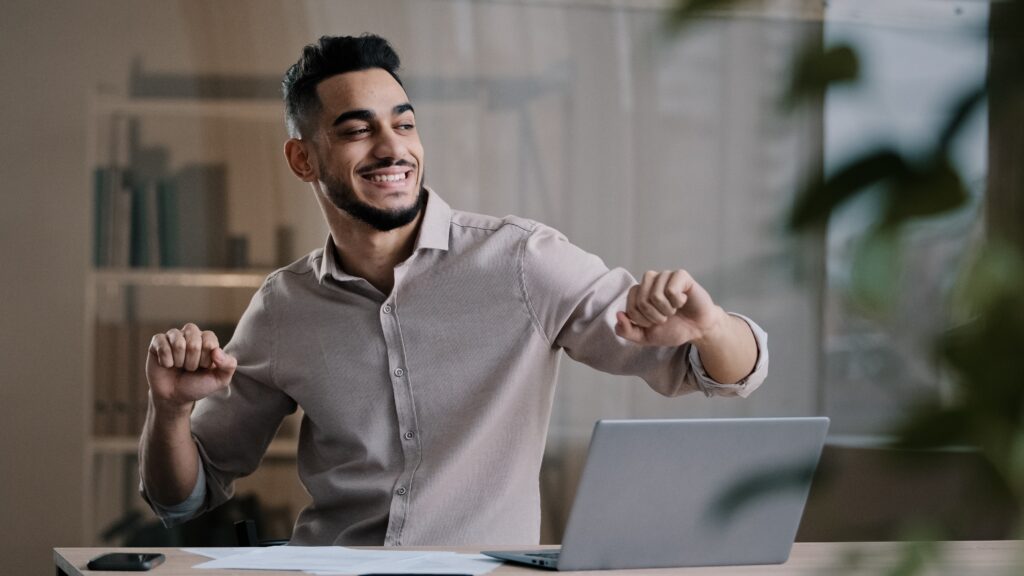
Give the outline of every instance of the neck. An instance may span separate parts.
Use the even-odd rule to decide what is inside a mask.
[[[390,294],[394,284],[394,268],[408,258],[413,252],[415,241],[423,216],[423,209],[413,221],[406,225],[383,233],[339,210],[335,210],[328,223],[339,260],[338,264],[346,273],[365,279],[384,294]]]

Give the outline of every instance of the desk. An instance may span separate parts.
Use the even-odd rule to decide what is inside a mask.
[[[633,576],[650,575],[717,576],[731,575],[770,576],[806,576],[826,574],[879,576],[899,563],[903,544],[896,542],[880,543],[795,543],[788,563],[777,565],[660,569],[596,572],[591,573],[612,576],[623,574]],[[981,541],[977,542],[950,542],[945,544],[941,569],[929,570],[928,575],[1012,576],[1021,572],[1020,567],[1024,565],[1024,541]],[[157,551],[166,555],[167,562],[150,572],[156,576],[248,576],[279,575],[296,576],[304,573],[237,570],[192,570],[192,566],[208,559],[172,548],[121,549],[113,548],[56,548],[53,553],[57,576],[82,576],[90,574],[127,574],[123,572],[94,572],[84,569],[88,560],[102,553],[116,551]],[[541,576],[559,573],[505,564],[489,574],[505,574],[514,573]],[[860,550],[861,564],[855,569],[843,569],[843,558],[853,550]],[[478,552],[480,548],[464,547],[444,547],[438,548],[410,547],[409,550],[449,550],[466,553]]]

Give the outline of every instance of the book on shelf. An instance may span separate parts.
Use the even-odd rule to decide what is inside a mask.
[[[148,181],[132,187],[131,191],[132,197],[131,205],[130,262],[131,267],[155,267],[160,265],[161,240],[159,235],[157,182]]]
[[[95,231],[94,246],[94,262],[97,267],[123,267],[128,265],[130,258],[133,199],[133,192],[126,179],[126,173],[121,168],[114,166],[105,166],[94,169],[94,227]]]
[[[93,435],[104,437],[125,435],[131,432],[129,424],[132,386],[130,379],[132,360],[128,333],[126,328],[127,324],[106,321],[96,324],[95,333],[94,379],[93,390],[94,400]]]
[[[135,387],[145,385],[145,381],[139,382],[134,380],[134,373],[133,369],[137,356],[145,352],[139,352],[133,349],[129,325],[117,326],[114,331],[114,341],[112,353],[109,360],[112,364],[113,368],[112,404],[113,408],[112,426],[116,435],[132,434],[131,414],[133,407],[133,392]]]
[[[128,169],[112,166],[97,167],[94,177],[94,263],[96,267],[226,268],[229,264],[229,237],[227,233],[227,169],[223,164],[189,164],[172,174],[157,178],[139,176]]]
[[[178,249],[179,243],[180,227],[173,184],[168,178],[157,183],[157,195],[158,213],[157,217],[158,235],[160,239],[159,248],[159,262],[161,267],[178,267],[181,260]]]
[[[110,180],[113,176],[110,169],[105,167],[94,169],[94,267],[101,267],[109,266],[112,259],[111,252],[113,244],[112,206],[112,187]]]
[[[149,355],[149,346],[153,335],[167,329],[165,325],[150,323],[131,323],[126,328],[130,345],[130,360],[128,364],[130,383],[128,396],[130,400],[128,412],[127,433],[132,436],[140,435],[143,427],[148,406],[148,382],[146,372],[146,365]]]
[[[161,189],[160,209],[165,211],[160,220],[167,226],[162,231],[162,238],[168,245],[167,254],[175,257],[160,263],[165,267],[206,268],[222,268],[227,266],[228,241],[227,236],[227,168],[222,164],[191,164],[182,167]]]
[[[113,427],[113,388],[115,377],[113,370],[113,366],[108,360],[112,355],[114,336],[116,325],[104,322],[95,324],[94,336],[93,395],[94,410],[93,419],[93,435],[98,436],[110,436],[115,434]]]

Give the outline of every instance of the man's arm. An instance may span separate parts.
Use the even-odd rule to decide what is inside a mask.
[[[160,505],[169,506],[185,501],[194,490],[200,464],[199,454],[192,438],[190,417],[194,402],[228,386],[238,362],[220,348],[216,335],[210,331],[202,331],[191,322],[181,329],[174,329],[153,337],[149,348],[146,368],[150,390],[148,411],[140,446],[141,470],[147,494]]]
[[[723,312],[722,322],[701,339],[694,341],[704,367],[709,376],[721,383],[737,383],[753,372],[758,356],[757,344],[750,325],[738,317]]]
[[[142,474],[148,495],[158,504],[168,506],[184,502],[195,488],[195,484],[200,464],[198,452],[192,439],[189,413],[185,412],[183,417],[173,414],[161,414],[155,409],[151,391],[149,407],[141,441],[141,454]]]
[[[673,396],[701,390],[707,396],[748,396],[764,382],[769,358],[764,332],[748,319],[733,313],[725,313],[685,271],[649,272],[639,282],[622,268],[608,269],[600,259],[571,244],[561,233],[538,224],[526,240],[521,261],[525,301],[551,345],[562,348],[572,358],[607,373],[638,376],[661,395]]]
[[[617,313],[616,334],[637,344],[648,346],[679,346],[689,342],[696,346],[705,370],[711,378],[722,383],[737,383],[754,370],[758,355],[757,343],[749,325],[741,319],[728,314],[714,303],[707,291],[684,270],[658,272],[650,271],[644,274],[641,283],[629,289],[626,311]]]

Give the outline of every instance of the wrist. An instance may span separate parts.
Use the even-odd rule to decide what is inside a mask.
[[[702,331],[700,336],[691,341],[699,349],[727,337],[729,330],[729,325],[733,319],[724,309],[719,306],[715,306],[715,311],[713,315],[713,319]]]
[[[149,408],[156,421],[161,422],[177,422],[189,420],[195,403],[191,401],[184,403],[176,402],[160,398],[154,395],[151,389],[149,393]]]

